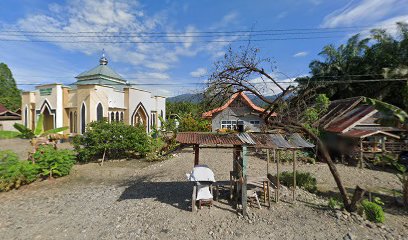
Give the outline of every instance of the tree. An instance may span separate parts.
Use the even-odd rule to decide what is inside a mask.
[[[296,79],[301,85],[314,87],[319,86],[318,93],[324,93],[332,100],[347,98],[357,96],[364,96],[381,100],[392,104],[402,108],[408,111],[408,90],[407,81],[395,80],[408,78],[408,25],[403,23],[397,23],[399,35],[394,37],[382,29],[372,29],[370,37],[362,39],[358,34],[351,37],[347,42],[337,47],[331,44],[324,47],[319,55],[322,59],[312,61],[309,65],[311,76]]]
[[[302,132],[315,141],[318,147],[320,157],[327,163],[339,190],[345,207],[349,211],[355,211],[357,202],[362,198],[364,190],[357,186],[353,197],[351,201],[343,185],[339,174],[333,162],[323,141],[320,140],[319,136],[305,126],[307,122],[305,114],[307,108],[313,105],[313,101],[316,97],[316,88],[302,88],[291,85],[284,87],[277,82],[272,76],[272,74],[264,70],[265,68],[274,69],[273,64],[269,59],[259,57],[259,49],[248,46],[242,47],[236,52],[229,48],[223,59],[215,63],[214,71],[211,75],[208,82],[208,86],[211,90],[213,96],[225,96],[229,97],[233,94],[239,92],[247,92],[254,95],[268,105],[262,115],[268,127],[272,129],[278,128],[288,132]],[[265,89],[278,89],[282,91],[275,100],[270,100],[265,97]],[[271,117],[273,112],[277,113],[277,117]],[[259,79],[262,81],[253,81]],[[294,97],[289,96],[294,95]]]
[[[21,104],[21,100],[20,91],[17,87],[11,71],[6,64],[2,63],[0,63],[0,104],[2,104],[8,109],[14,111],[20,108]]]

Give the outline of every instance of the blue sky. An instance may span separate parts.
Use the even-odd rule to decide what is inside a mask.
[[[408,0],[368,0],[352,1],[294,0],[278,1],[262,0],[242,1],[210,0],[147,1],[81,0],[59,1],[21,0],[1,0],[0,5],[0,61],[9,65],[20,88],[28,91],[35,86],[25,84],[62,82],[66,84],[73,83],[76,75],[97,65],[104,48],[111,67],[132,83],[175,83],[179,86],[139,86],[161,95],[170,96],[198,91],[204,87],[200,84],[187,85],[187,83],[203,82],[211,71],[214,61],[222,57],[229,44],[236,47],[246,42],[216,42],[212,41],[237,41],[249,39],[247,34],[237,34],[230,36],[209,34],[205,37],[196,37],[204,32],[246,31],[251,30],[257,31],[283,29],[291,29],[292,33],[277,31],[269,31],[267,35],[252,36],[251,39],[276,39],[264,41],[252,42],[253,46],[260,48],[262,56],[272,58],[276,63],[277,70],[274,77],[282,81],[289,81],[297,76],[307,74],[310,61],[317,58],[323,46],[329,44],[342,44],[350,35],[360,31],[367,32],[365,28],[357,29],[348,27],[384,27],[393,32],[392,24],[398,21],[408,22]],[[141,36],[140,33],[162,33],[161,37]],[[107,37],[119,33],[130,33],[131,36]],[[319,33],[314,33],[310,30],[292,30],[296,29],[311,29],[315,32],[322,28]],[[278,38],[293,38],[285,40],[275,40]],[[292,39],[305,37],[313,39]],[[114,43],[119,41],[128,43]],[[15,39],[20,41],[8,41]]]

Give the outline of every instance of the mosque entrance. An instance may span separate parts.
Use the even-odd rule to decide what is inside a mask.
[[[43,127],[44,131],[51,130],[49,129],[54,129],[54,115],[52,115],[48,107],[45,107],[43,113],[42,113],[44,116]]]
[[[147,114],[142,104],[137,107],[137,109],[133,115],[133,125],[136,126],[144,126],[147,132],[148,130],[148,119]]]

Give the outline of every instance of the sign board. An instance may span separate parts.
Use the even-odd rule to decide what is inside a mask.
[[[51,95],[52,89],[53,88],[46,88],[42,89],[38,89],[40,90],[40,96],[44,96]]]

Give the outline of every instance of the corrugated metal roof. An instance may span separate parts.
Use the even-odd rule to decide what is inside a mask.
[[[294,148],[296,147],[292,145],[280,134],[269,134],[270,137],[272,141],[278,148],[283,148],[285,149],[290,148]]]
[[[315,145],[307,141],[301,137],[299,133],[294,133],[289,137],[289,141],[291,144],[301,148],[311,148],[315,147]]]
[[[193,144],[218,145],[248,145],[253,146],[257,148],[274,149],[284,149],[303,148],[314,147],[314,145],[308,142],[301,137],[300,134],[292,135],[295,140],[292,144],[285,139],[281,134],[257,133],[235,133],[225,134],[213,133],[191,132],[183,132],[177,134],[176,139],[179,143],[192,145]]]
[[[350,98],[337,100],[331,102],[329,107],[327,113],[319,119],[318,124],[320,126],[324,128],[328,127],[328,125],[334,121],[338,120],[341,117],[346,113],[355,107],[363,101],[364,97],[354,97]]]
[[[331,132],[335,132],[340,133],[353,126],[366,117],[367,117],[371,115],[378,111],[372,106],[365,105],[361,105],[348,112],[342,116],[342,117],[335,121],[329,124],[325,130]]]
[[[400,137],[396,135],[390,133],[377,130],[351,130],[347,132],[340,135],[352,138],[363,138],[371,136],[378,134],[380,134],[388,136],[399,139]]]
[[[243,145],[243,143],[236,134],[223,134],[209,133],[187,132],[181,132],[183,133],[178,133],[176,137],[176,141],[177,141],[184,144],[200,144],[221,145]]]
[[[237,135],[240,140],[245,144],[255,145],[256,143],[248,133],[238,133]]]

